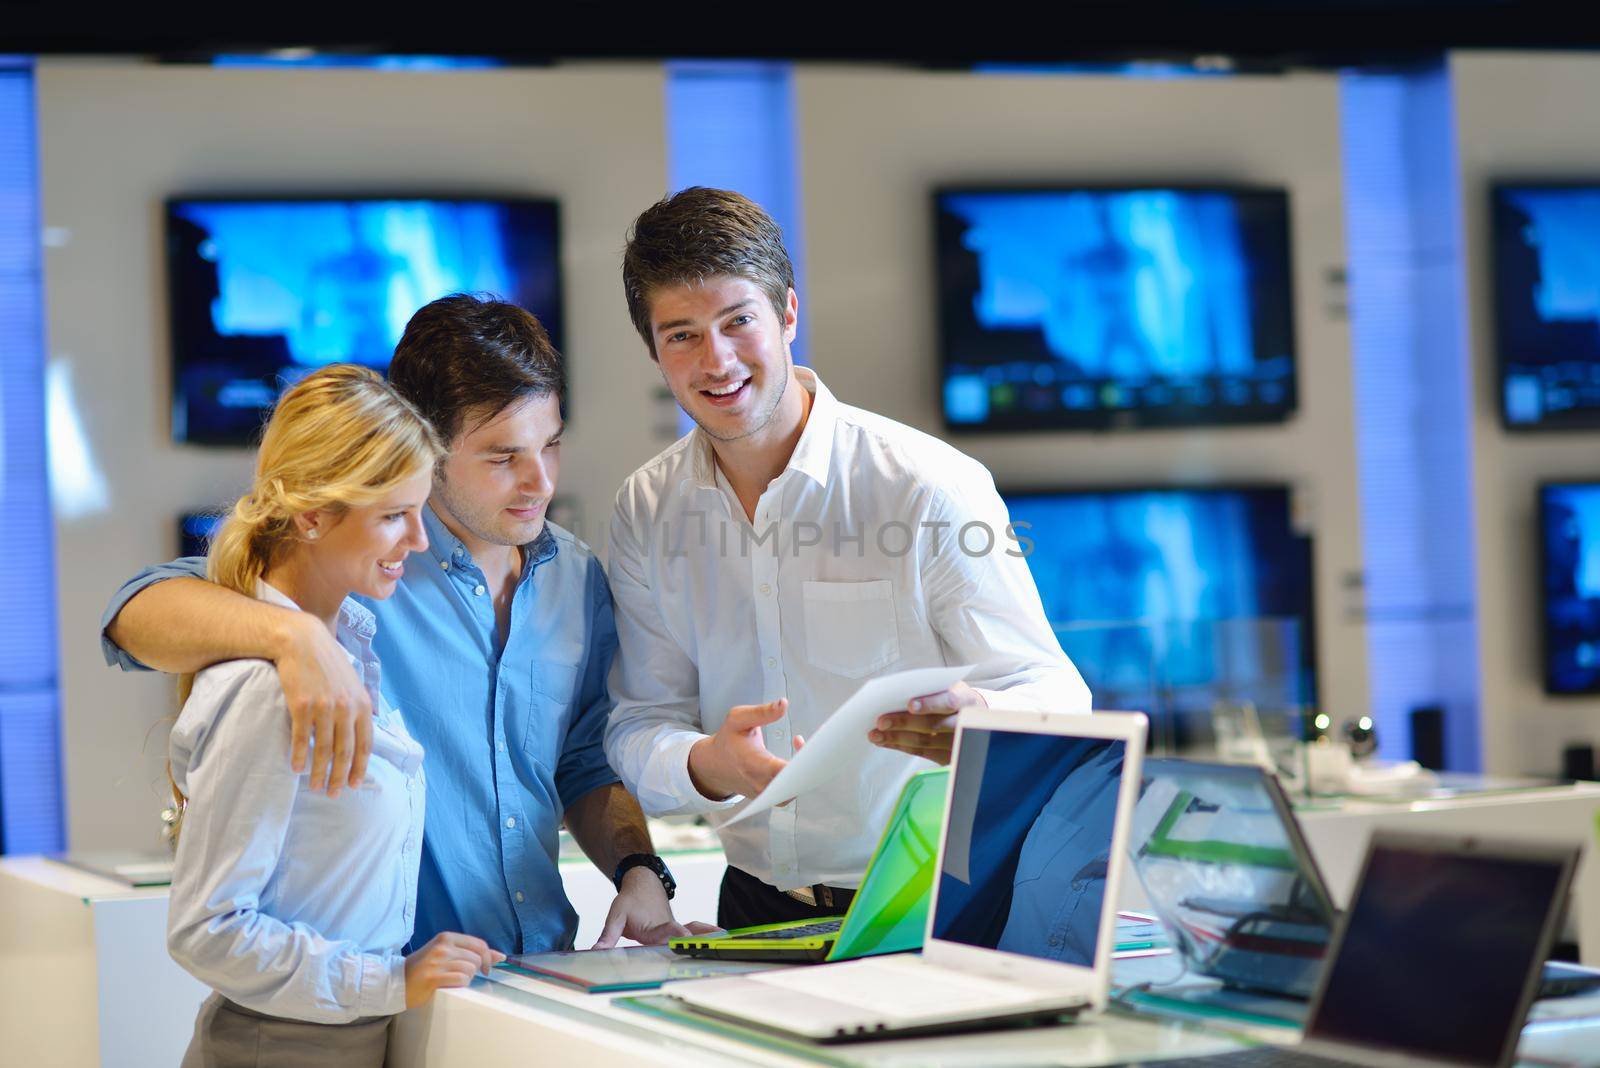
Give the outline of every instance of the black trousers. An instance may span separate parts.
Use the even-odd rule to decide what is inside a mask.
[[[808,905],[743,871],[731,866],[726,870],[720,889],[717,924],[726,930],[773,923],[797,922],[843,915],[854,895],[853,891],[835,889],[833,906]]]

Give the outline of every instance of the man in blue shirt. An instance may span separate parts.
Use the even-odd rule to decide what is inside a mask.
[[[536,318],[515,305],[457,294],[417,311],[395,351],[389,379],[435,425],[450,446],[423,517],[430,545],[404,560],[404,576],[392,599],[365,603],[376,615],[382,691],[426,750],[427,812],[413,944],[449,929],[471,933],[506,953],[524,953],[571,947],[577,922],[557,872],[558,831],[563,820],[584,851],[619,887],[598,946],[610,946],[622,935],[649,944],[689,932],[672,917],[667,871],[653,852],[642,813],[606,762],[601,736],[611,707],[606,678],[617,644],[607,580],[588,546],[544,519],[558,476],[564,383],[561,360]],[[312,786],[335,795],[362,782],[371,741],[371,701],[342,649],[313,617],[242,596],[204,581],[204,558],[188,558],[142,572],[116,593],[102,622],[107,660],[125,667],[189,673],[225,659],[262,658],[276,663],[292,717],[292,762],[298,772],[310,757]]]
[[[966,844],[965,878],[946,871],[940,884],[940,938],[1085,966],[1094,965],[1103,910],[1111,842],[1126,748],[1121,742],[996,732],[988,735],[973,755],[984,772],[974,810],[965,824],[985,830]]]

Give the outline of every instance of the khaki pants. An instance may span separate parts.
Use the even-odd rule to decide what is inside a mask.
[[[385,1062],[391,1016],[364,1017],[346,1024],[322,1024],[273,1017],[244,1008],[214,993],[202,1006],[196,1022],[195,1033],[180,1068],[380,1068]]]

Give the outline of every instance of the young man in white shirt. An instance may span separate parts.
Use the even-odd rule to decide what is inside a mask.
[[[934,437],[837,401],[812,371],[794,366],[790,351],[798,320],[793,270],[778,227],[762,209],[737,193],[691,187],[654,205],[636,220],[624,256],[624,282],[631,316],[672,393],[699,426],[624,482],[610,529],[609,566],[620,645],[612,673],[606,755],[648,813],[703,813],[722,823],[739,802],[758,793],[820,724],[869,676],[917,667],[973,663],[971,679],[879,720],[863,753],[826,788],[721,831],[730,866],[722,888],[718,922],[728,928],[842,913],[903,784],[927,759],[947,764],[959,708],[999,702],[1060,712],[1089,712],[1089,691],[1053,635],[1002,500],[983,466]]]

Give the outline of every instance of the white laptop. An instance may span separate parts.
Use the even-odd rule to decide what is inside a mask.
[[[924,951],[727,978],[668,983],[661,991],[704,1013],[826,1043],[942,1031],[1006,1022],[1064,1018],[1106,1003],[1120,878],[1140,782],[1147,719],[1138,713],[1058,714],[974,709],[961,714]]]

